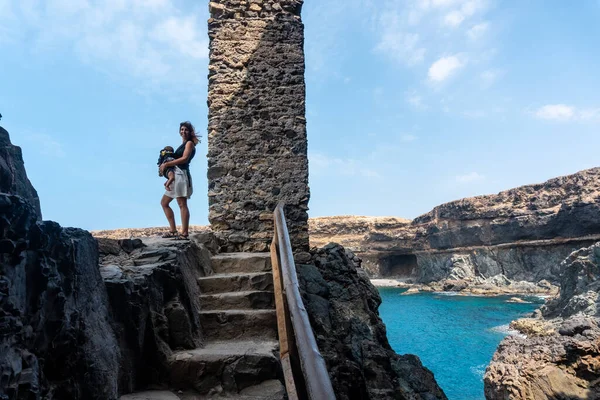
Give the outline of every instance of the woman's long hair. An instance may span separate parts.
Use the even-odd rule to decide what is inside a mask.
[[[185,121],[180,123],[180,129],[183,125],[184,126],[188,129],[188,133],[186,138],[184,139],[192,141],[194,145],[198,144],[200,140],[195,131],[194,127],[190,121]]]

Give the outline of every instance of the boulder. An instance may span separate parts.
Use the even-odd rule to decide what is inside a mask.
[[[387,339],[385,326],[379,316],[378,309],[381,299],[377,290],[370,282],[363,270],[356,268],[354,256],[339,245],[331,244],[323,248],[313,250],[313,263],[297,265],[298,274],[302,295],[320,351],[327,365],[335,392],[338,400],[355,399],[388,399],[392,398],[429,399],[447,399],[435,381],[433,373],[423,366],[418,357],[411,355],[398,355],[391,348]]]

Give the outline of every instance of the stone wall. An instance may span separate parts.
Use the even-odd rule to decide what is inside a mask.
[[[222,241],[222,251],[266,251],[273,234],[272,212],[279,201],[286,202],[285,212],[294,251],[308,250],[308,202],[309,198],[304,75],[303,25],[299,16],[303,0],[218,0],[209,4],[211,16],[209,20],[210,54],[208,98],[209,113],[208,146],[209,219],[213,230]]]

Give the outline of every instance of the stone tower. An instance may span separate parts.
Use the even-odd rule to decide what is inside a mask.
[[[303,0],[217,0],[209,4],[211,17],[209,21],[210,53],[208,97],[209,116],[208,129],[208,150],[209,218],[212,229],[222,241],[223,251],[267,251],[273,234],[273,211],[279,200],[286,203],[285,214],[294,251],[306,251],[308,247],[308,202],[309,198],[304,73],[303,26],[300,15]]]

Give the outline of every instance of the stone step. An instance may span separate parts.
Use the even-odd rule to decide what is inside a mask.
[[[277,336],[277,323],[275,310],[220,310],[216,311],[204,311],[200,312],[200,319],[203,331],[207,340],[255,339],[266,340],[274,340]]]
[[[273,280],[271,272],[255,272],[253,273],[237,273],[215,274],[204,277],[198,278],[201,293],[206,294],[212,294],[239,291],[249,291],[253,290],[264,291],[273,291]]]
[[[218,398],[218,399],[245,400],[286,400],[288,399],[284,385],[278,380],[268,380],[256,385],[254,385],[242,390],[238,394],[222,393],[218,394],[198,395],[193,394],[189,395],[185,393],[179,396],[181,400],[206,400]]]
[[[203,348],[175,352],[169,361],[169,365],[171,386],[177,389],[192,389],[201,394],[238,394],[242,395],[245,390],[248,395],[249,388],[267,380],[283,378],[278,357],[278,343],[273,340],[260,341],[242,340],[239,341],[208,341]]]
[[[264,253],[227,253],[215,255],[211,257],[212,268],[215,273],[255,272],[260,272],[271,271],[271,262],[270,253],[266,252]]]
[[[145,391],[127,394],[120,397],[119,396],[119,400],[179,400],[180,398],[174,393],[170,391],[160,390],[149,390]]]
[[[272,291],[240,291],[236,292],[231,292],[215,294],[201,295],[200,298],[200,303],[203,311],[214,310],[248,309],[274,309],[274,295]]]
[[[218,393],[201,394],[195,391],[178,391],[175,393],[171,391],[159,390],[151,390],[123,395],[118,399],[123,400],[206,400],[218,398],[218,399],[245,400],[282,400],[287,399],[285,387],[279,380],[271,379],[246,388],[237,393],[226,393],[224,392]],[[218,388],[213,391],[217,392]]]

